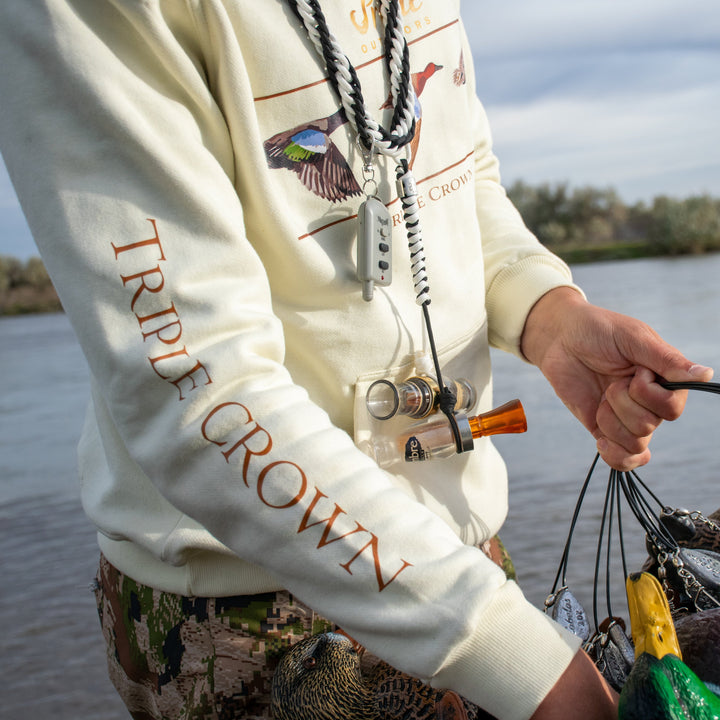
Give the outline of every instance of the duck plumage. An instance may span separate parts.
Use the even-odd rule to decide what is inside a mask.
[[[491,720],[491,716],[451,691],[437,690],[375,658],[372,662],[361,662],[361,655],[356,644],[345,635],[334,633],[327,633],[302,640],[290,648],[280,660],[272,684],[272,708],[275,720]]]

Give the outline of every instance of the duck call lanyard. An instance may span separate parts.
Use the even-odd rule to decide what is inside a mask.
[[[342,105],[350,125],[356,133],[363,156],[366,183],[373,178],[372,160],[376,153],[397,158],[403,150],[407,156],[398,160],[396,175],[399,196],[402,203],[411,259],[411,268],[416,295],[416,301],[422,310],[440,393],[439,406],[450,423],[458,454],[465,450],[454,413],[456,396],[443,382],[429,314],[430,298],[425,263],[416,184],[409,167],[408,158],[410,144],[415,132],[415,96],[409,68],[409,49],[403,33],[398,0],[378,0],[381,20],[384,26],[384,64],[389,77],[392,114],[389,129],[384,128],[371,115],[363,99],[360,81],[354,68],[329,29],[318,0],[285,0],[302,22],[313,45],[325,63],[329,83]]]
[[[383,43],[385,68],[390,80],[390,100],[393,110],[389,129],[385,128],[373,118],[365,104],[357,72],[329,29],[318,0],[286,0],[303,24],[310,40],[325,63],[329,83],[341,103],[350,124],[357,136],[364,162],[363,172],[366,182],[372,182],[373,175],[372,160],[376,153],[397,158],[403,150],[407,156],[398,160],[396,178],[407,231],[416,303],[421,307],[440,393],[439,404],[442,411],[448,418],[458,453],[465,449],[454,413],[456,400],[455,394],[443,381],[430,319],[430,289],[427,279],[417,196],[417,187],[408,163],[410,143],[415,134],[415,95],[410,74],[410,52],[402,29],[399,0],[379,0],[380,17],[385,28]]]

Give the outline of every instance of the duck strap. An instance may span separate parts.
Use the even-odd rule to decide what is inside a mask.
[[[673,612],[693,612],[720,607],[720,551],[720,526],[697,511],[674,510],[663,504],[636,472],[610,470],[598,536],[593,583],[593,618],[595,630],[591,636],[585,611],[568,587],[567,576],[571,544],[585,496],[600,457],[596,454],[580,491],[560,563],[551,592],[545,603],[545,610],[559,623],[583,639],[585,649],[611,684],[617,689],[621,688],[632,667],[633,659],[628,638],[613,612],[611,593],[611,561],[614,534],[618,537],[624,578],[629,576],[623,532],[623,506],[629,509],[645,533],[647,547],[653,563],[650,569],[660,580]],[[661,381],[661,385],[671,390],[690,389],[720,394],[720,383],[672,383]],[[713,534],[714,544],[699,544],[693,540],[698,526]],[[604,574],[607,618],[600,623],[599,607]]]

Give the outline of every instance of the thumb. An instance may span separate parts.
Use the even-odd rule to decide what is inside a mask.
[[[680,351],[667,343],[647,326],[643,330],[649,330],[649,334],[639,332],[631,343],[630,357],[634,356],[633,359],[636,365],[643,366],[649,369],[661,378],[671,382],[707,382],[712,379],[714,372],[712,368],[693,362],[685,357]]]
[[[712,378],[715,372],[712,368],[695,363],[689,360],[678,351],[670,346],[666,346],[666,350],[652,366],[648,365],[659,377],[669,382],[709,382]]]
[[[693,363],[686,358],[682,354],[678,353],[675,357],[671,358],[665,357],[665,370],[656,373],[662,378],[670,382],[708,382],[713,378],[714,372],[712,368]]]

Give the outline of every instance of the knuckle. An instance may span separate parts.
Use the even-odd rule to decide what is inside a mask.
[[[648,412],[640,416],[637,420],[634,429],[636,435],[643,438],[648,438],[652,435],[662,421],[653,414]]]
[[[682,414],[684,410],[686,397],[677,398],[673,397],[666,410],[663,416],[665,420],[673,421],[678,419]]]

